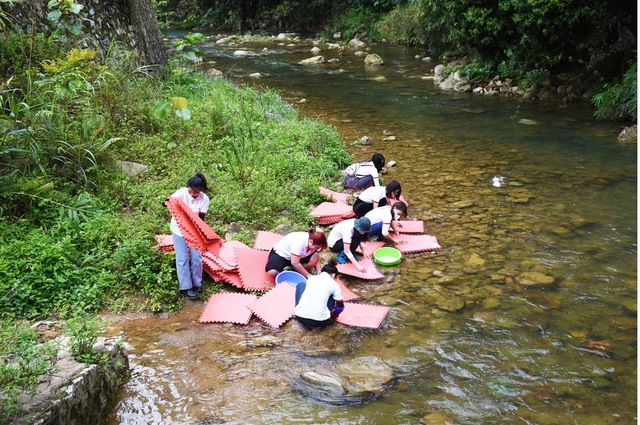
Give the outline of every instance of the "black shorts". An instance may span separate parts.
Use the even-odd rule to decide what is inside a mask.
[[[276,270],[281,273],[285,267],[291,267],[292,265],[291,261],[281,256],[274,251],[272,248],[269,254],[267,263],[265,267],[265,271]],[[310,262],[311,258],[316,251],[315,251],[308,256],[300,259],[300,264],[306,264]]]

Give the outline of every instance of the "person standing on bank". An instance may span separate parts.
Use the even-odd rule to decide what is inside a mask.
[[[341,293],[340,287],[335,280],[338,271],[334,260],[322,267],[321,271],[318,275],[310,276],[306,282],[296,284],[294,316],[296,320],[305,326],[311,328],[324,327],[333,323],[334,321],[344,309],[343,297]]]
[[[367,241],[367,234],[370,230],[371,223],[369,219],[365,217],[357,219],[350,219],[342,221],[335,225],[328,237],[328,244],[330,251],[338,254],[337,259],[339,263],[345,263],[349,261],[361,272],[365,272],[366,268],[358,263],[358,259],[356,255],[356,249],[360,247],[365,258],[369,258],[365,250],[364,241]]]
[[[307,232],[293,232],[286,235],[274,245],[269,254],[267,263],[265,267],[265,271],[274,278],[287,267],[292,267],[299,273],[308,278],[310,275],[309,271],[315,269],[317,275],[320,273],[319,259],[319,252],[327,248],[327,240],[325,234],[321,231],[316,230],[314,227],[310,227]]]
[[[348,167],[345,171],[343,182],[347,188],[357,191],[361,191],[372,186],[380,186],[379,177],[385,163],[385,157],[379,153],[375,153],[371,160],[353,164]]]
[[[181,232],[176,219],[172,217],[170,225],[176,258],[176,264],[180,293],[189,299],[194,300],[198,298],[198,292],[202,292],[202,274],[203,270],[201,253],[196,248],[189,248]],[[180,199],[194,212],[203,220],[208,209],[210,200],[205,193],[209,190],[205,176],[201,173],[197,173],[187,181],[186,187],[179,189],[171,195],[171,197]]]

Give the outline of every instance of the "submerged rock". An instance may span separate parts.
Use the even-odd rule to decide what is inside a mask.
[[[517,277],[516,281],[520,286],[529,287],[547,287],[552,286],[555,282],[555,278],[544,274],[539,272],[524,272]]]
[[[323,56],[319,55],[320,56],[315,56],[311,58],[305,59],[299,62],[299,64],[308,65],[321,64],[325,63],[325,59]]]
[[[303,395],[317,401],[333,405],[358,405],[363,404],[375,398],[382,396],[394,379],[393,369],[387,363],[375,356],[368,356],[351,359],[344,362],[335,367],[334,371],[324,371],[320,372],[311,370],[302,372],[291,384],[292,388]]]

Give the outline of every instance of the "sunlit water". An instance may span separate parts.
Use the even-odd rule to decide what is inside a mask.
[[[397,163],[385,176],[400,181],[410,205],[409,216],[422,220],[444,248],[438,253],[406,255],[401,265],[382,269],[386,277],[380,282],[346,281],[366,302],[393,307],[379,330],[335,329],[328,331],[343,350],[339,354],[313,353],[313,336],[291,323],[274,332],[255,319],[247,326],[196,323],[203,304],[192,305],[175,317],[131,320],[113,326],[115,331],[124,330],[132,347],[132,375],[108,423],[147,424],[235,423],[240,424],[415,424],[419,423],[494,424],[636,424],[637,394],[636,280],[637,262],[637,149],[616,143],[619,125],[594,121],[589,106],[548,104],[468,94],[443,93],[422,77],[434,66],[413,57],[421,52],[409,49],[373,46],[386,62],[381,68],[365,68],[362,57],[323,50],[325,58],[339,57],[338,65],[302,66],[296,62],[311,56],[310,45],[291,47],[272,43],[250,47],[256,54],[239,58],[232,54],[241,47],[219,47],[210,42],[206,50],[213,66],[238,83],[274,88],[305,114],[336,126],[348,144],[367,134],[372,146],[348,146],[355,159],[368,159],[376,150]],[[316,403],[291,390],[290,383],[302,369],[328,370],[346,358],[374,355],[384,359],[396,369],[397,382],[383,397],[358,407],[333,407]],[[553,288],[524,290],[517,282],[528,271],[555,277]],[[257,71],[264,76],[258,80],[246,77]],[[396,141],[382,140],[392,134]]]

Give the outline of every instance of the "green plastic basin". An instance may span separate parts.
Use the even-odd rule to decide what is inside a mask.
[[[400,263],[402,258],[402,254],[398,249],[391,247],[381,247],[375,251],[373,255],[376,263],[380,265],[389,266],[396,265]]]

